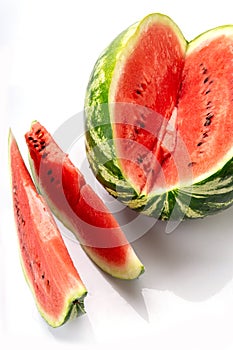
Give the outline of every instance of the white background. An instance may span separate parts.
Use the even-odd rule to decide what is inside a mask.
[[[12,127],[26,161],[27,152],[23,136],[30,126],[31,121],[37,119],[53,133],[66,120],[83,109],[83,103],[87,82],[94,63],[101,52],[121,31],[151,12],[165,13],[174,19],[188,40],[206,30],[219,25],[233,23],[232,1],[169,1],[149,0],[99,1],[0,0],[0,150],[1,187],[0,195],[0,347],[7,350],[10,346],[39,348],[48,346],[56,348],[76,349],[109,348],[132,346],[153,348],[163,350],[172,348],[181,350],[232,349],[233,345],[232,327],[233,323],[233,249],[232,208],[211,218],[183,223],[170,235],[165,234],[166,224],[157,222],[150,231],[132,244],[146,267],[146,272],[137,281],[122,281],[109,277],[92,264],[75,241],[63,230],[65,242],[89,292],[86,301],[86,315],[69,323],[58,329],[51,329],[39,315],[21,270],[16,241],[16,235],[11,208],[11,201],[7,163],[7,143],[8,127]],[[85,163],[82,139],[72,151],[72,158],[77,165]],[[86,166],[87,178],[91,177]]]

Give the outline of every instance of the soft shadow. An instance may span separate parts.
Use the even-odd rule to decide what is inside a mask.
[[[135,249],[142,259],[146,267],[146,272],[142,284],[142,288],[147,288],[172,291],[178,296],[191,301],[200,301],[205,300],[217,293],[232,279],[233,273],[233,234],[232,223],[233,207],[221,213],[214,216],[203,219],[182,222],[171,235],[165,234],[167,222],[157,222],[151,230],[134,244]]]
[[[94,344],[95,342],[94,332],[93,332],[91,324],[88,318],[87,314],[81,316],[74,319],[70,322],[69,321],[60,327],[58,328],[54,328],[48,327],[49,332],[57,339],[60,341],[68,343],[82,344],[83,343],[87,344],[87,338],[89,344]]]
[[[105,275],[105,277],[111,285],[120,296],[125,299],[128,304],[136,311],[139,316],[143,318],[146,322],[149,322],[149,319],[147,310],[144,299],[142,294],[143,282],[143,275],[141,275],[138,279],[132,280],[123,280],[110,277],[112,276]]]
[[[216,215],[202,219],[185,221],[179,224],[177,228],[170,234],[165,234],[167,222],[156,222],[154,226],[145,234],[140,238],[132,243],[135,250],[145,266],[145,273],[136,280],[130,281],[125,281],[114,279],[108,276],[106,277],[113,287],[134,309],[145,321],[149,321],[146,306],[141,292],[145,288],[153,289],[162,291],[167,290],[186,300],[196,302],[203,301],[211,297],[217,293],[232,279],[233,273],[233,231],[232,227],[233,207]]]

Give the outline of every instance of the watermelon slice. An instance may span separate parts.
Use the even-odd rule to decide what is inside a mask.
[[[25,277],[34,296],[39,311],[43,317],[52,327],[59,327],[71,318],[84,313],[84,298],[87,293],[86,289],[72,261],[64,243],[61,235],[51,213],[45,201],[37,192],[34,184],[25,165],[12,132],[10,130],[9,137],[9,145],[10,167],[12,178],[12,187],[14,214],[17,229],[20,255],[21,262]]]
[[[124,279],[135,279],[145,270],[114,217],[109,211],[102,201],[86,182],[83,176],[80,172],[71,162],[67,154],[62,151],[48,132],[38,121],[32,124],[31,130],[25,136],[29,151],[31,168],[36,184],[54,213],[63,223],[67,227],[73,232],[90,258],[103,270],[113,276]]]
[[[92,169],[97,178],[109,192],[130,207],[147,215],[167,219],[200,218],[227,208],[233,203],[233,131],[232,126],[233,112],[233,26],[225,26],[210,30],[188,43],[175,23],[167,16],[160,14],[151,14],[129,28],[118,36],[102,54],[96,63],[90,78],[85,99],[86,123],[86,141],[87,155]]]

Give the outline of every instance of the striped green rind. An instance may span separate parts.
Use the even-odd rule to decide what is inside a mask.
[[[136,36],[140,27],[145,20],[153,21],[154,20],[169,22],[178,36],[182,37],[181,33],[173,21],[166,16],[159,14],[152,14],[130,27],[119,35],[106,49],[99,58],[96,63],[92,72],[87,89],[85,101],[86,143],[87,156],[91,167],[96,177],[109,193],[131,208],[144,214],[165,220],[171,219],[178,220],[189,218],[201,218],[227,208],[233,204],[233,152],[220,164],[210,173],[206,174],[189,185],[180,184],[166,192],[152,193],[147,195],[137,193],[136,189],[124,177],[117,160],[115,146],[113,140],[113,136],[110,113],[111,101],[110,91],[112,80],[118,61],[122,59],[123,53],[133,36]],[[225,32],[229,35],[233,33],[233,26],[223,26],[211,30],[199,36],[188,44],[190,52],[195,49],[203,38],[208,40],[213,35],[218,35],[218,30]]]
[[[160,14],[151,14],[146,17],[140,22],[134,24],[120,34],[103,52],[97,61],[92,72],[87,89],[85,101],[86,143],[87,156],[92,169],[96,177],[111,194],[116,197],[124,203],[135,209],[147,206],[148,202],[148,198],[143,195],[138,194],[132,184],[127,181],[123,175],[117,160],[113,136],[110,114],[110,100],[109,91],[114,71],[118,61],[122,59],[123,52],[129,43],[136,37],[142,25],[150,25],[151,22],[156,21],[162,22],[170,24],[181,38],[181,42],[185,40],[176,24],[167,16]],[[157,211],[161,210],[161,199],[158,199],[159,205]]]
[[[117,162],[113,141],[112,126],[110,121],[108,93],[112,78],[113,71],[121,52],[127,44],[130,37],[134,34],[138,24],[134,24],[118,36],[101,55],[95,65],[88,84],[85,102],[86,126],[86,144],[88,160],[97,178],[108,190],[113,196],[121,198],[136,197],[137,195],[135,191],[132,187],[124,178]]]
[[[133,208],[147,215],[159,218],[163,220],[169,220],[167,219],[177,220],[199,218],[214,214],[229,207],[233,204],[233,157],[219,170],[204,180],[189,186],[177,188],[167,192],[158,195],[154,194],[147,196],[140,201],[139,199],[129,202],[123,200],[123,202]],[[138,205],[142,202],[142,206]]]

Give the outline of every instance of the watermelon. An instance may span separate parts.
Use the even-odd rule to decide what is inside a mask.
[[[78,170],[70,160],[67,154],[62,151],[50,134],[39,122],[34,122],[31,127],[30,131],[26,133],[25,137],[29,151],[29,158],[31,167],[35,182],[38,188],[54,213],[65,226],[72,231],[89,257],[104,271],[115,277],[123,279],[135,279],[144,271],[144,267],[137,256],[118,223],[101,199],[85,181],[83,174]]]
[[[9,137],[9,152],[12,190],[14,214],[17,231],[21,264],[27,282],[34,296],[38,309],[40,313],[50,326],[55,327],[60,326],[70,319],[84,313],[84,301],[87,291],[73,263],[49,208],[43,198],[37,192],[34,184],[26,167],[12,132],[10,130]]]
[[[160,14],[151,14],[122,32],[104,51],[96,62],[87,87],[85,102],[86,146],[88,160],[96,177],[109,193],[131,208],[147,215],[166,220],[170,219],[179,220],[187,218],[201,218],[227,208],[233,203],[233,130],[232,126],[233,116],[233,26],[229,25],[212,29],[191,41],[187,42],[176,24],[167,16]]]

